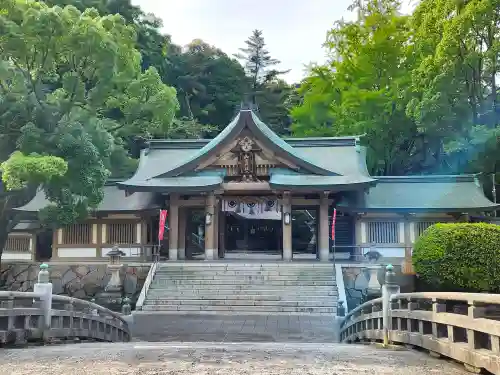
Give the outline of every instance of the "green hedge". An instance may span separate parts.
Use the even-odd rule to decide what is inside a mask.
[[[416,272],[423,281],[442,290],[451,291],[487,292],[500,293],[500,225],[481,223],[477,224],[461,223],[435,224],[427,229],[414,245],[413,256],[413,264]]]

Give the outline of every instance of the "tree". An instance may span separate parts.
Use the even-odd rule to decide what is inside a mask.
[[[201,40],[194,40],[183,49],[175,45],[171,45],[167,55],[170,66],[165,80],[177,88],[179,101],[181,106],[180,117],[185,119],[186,123],[191,123],[195,120],[202,125],[214,125],[209,128],[203,127],[204,136],[213,136],[231,121],[246,89],[246,79],[244,70],[239,63],[217,48],[209,45]]]
[[[307,136],[316,135],[365,135],[363,141],[368,148],[368,162],[370,170],[373,174],[386,174],[393,175],[413,173],[427,173],[432,170],[433,164],[426,152],[426,134],[421,134],[414,121],[406,115],[406,105],[410,98],[406,89],[411,79],[411,71],[415,62],[407,53],[407,44],[409,36],[407,17],[399,14],[399,2],[389,0],[373,0],[361,6],[358,12],[360,18],[352,22],[339,21],[333,29],[329,31],[325,45],[331,59],[327,65],[313,67],[310,76],[304,80],[299,92],[303,97],[302,103],[291,111],[294,121],[293,130],[294,134]]]
[[[500,226],[493,224],[486,224],[454,223],[452,224],[436,224],[427,229],[415,244],[412,257],[415,270],[421,279],[429,285],[442,291],[458,291],[492,293],[498,293],[500,280],[498,269],[500,258],[498,250],[498,244],[500,240]]]
[[[331,59],[327,65],[313,67],[299,90],[304,100],[292,110],[294,133],[300,135],[342,135],[365,134],[364,141],[368,148],[368,163],[372,174],[412,174],[478,172],[493,173],[499,164],[497,90],[496,76],[498,72],[498,27],[499,4],[492,0],[458,2],[454,0],[422,1],[411,16],[400,15],[398,0],[371,0],[364,3],[357,2],[350,8],[358,11],[358,19],[353,22],[338,21],[335,28],[329,31],[326,47]]]
[[[473,171],[491,173],[498,172],[500,149],[496,140],[500,135],[500,114],[498,106],[498,86],[497,77],[499,72],[500,2],[493,0],[469,1],[440,0],[436,1],[423,0],[416,8],[412,18],[412,29],[415,36],[413,45],[414,53],[425,56],[413,73],[412,87],[414,96],[408,107],[408,114],[416,121],[419,126],[434,134],[441,140],[440,144],[447,163],[453,172]],[[493,160],[486,155],[497,155]]]
[[[248,79],[248,92],[246,93],[253,104],[258,106],[261,118],[267,123],[279,134],[289,134],[288,128],[291,123],[285,103],[292,90],[290,86],[284,81],[278,78],[289,71],[280,71],[274,68],[276,65],[281,64],[279,60],[272,58],[268,50],[261,30],[254,30],[251,36],[245,41],[246,47],[240,48],[240,52],[234,56],[243,62]]]
[[[0,142],[2,146],[0,156],[3,184],[0,196],[0,249],[4,246],[8,233],[19,220],[11,209],[30,200],[37,188],[42,188],[51,204],[39,213],[41,222],[55,226],[64,225],[86,218],[89,211],[97,206],[102,199],[102,189],[111,171],[115,169],[123,171],[123,165],[111,165],[119,161],[126,162],[130,159],[123,147],[129,134],[148,137],[164,134],[171,129],[175,111],[178,106],[175,89],[164,85],[154,67],[141,73],[141,55],[136,49],[136,32],[120,15],[100,17],[95,9],[87,9],[82,13],[73,6],[50,7],[43,3],[6,0],[0,0]]]
[[[247,47],[243,48],[240,48],[240,53],[234,55],[235,57],[243,61],[246,70],[250,80],[250,87],[253,103],[256,104],[256,95],[260,90],[263,84],[271,81],[279,75],[285,73],[271,68],[281,63],[280,61],[271,57],[269,52],[266,48],[266,45],[261,30],[254,30],[251,36],[245,41]]]

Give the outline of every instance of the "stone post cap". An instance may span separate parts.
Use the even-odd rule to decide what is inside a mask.
[[[392,264],[388,264],[386,267],[385,282],[386,284],[391,285],[395,285],[395,278],[396,274],[395,274],[393,265]]]
[[[45,263],[44,263],[39,266],[40,270],[38,274],[38,283],[49,283],[49,273],[48,268],[49,266]]]

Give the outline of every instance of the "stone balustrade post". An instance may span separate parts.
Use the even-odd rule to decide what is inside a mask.
[[[391,296],[400,292],[400,288],[397,284],[395,278],[395,273],[392,265],[390,264],[386,266],[385,280],[384,284],[382,288],[382,299],[383,321],[383,334],[384,336],[383,343],[386,347],[389,343],[389,332],[391,329],[391,319],[390,315],[391,305]]]
[[[90,314],[94,316],[98,316],[99,314],[98,315],[98,310],[92,306],[90,308]],[[91,302],[95,304],[96,303],[96,299],[92,297]]]
[[[38,282],[34,286],[34,292],[42,295],[41,300],[41,307],[43,311],[44,320],[43,323],[44,337],[50,331],[51,325],[52,299],[52,294],[53,286],[50,282],[50,275],[48,269],[48,265],[44,263],[40,265],[40,270],[38,276]]]
[[[346,309],[344,305],[344,301],[338,301],[337,314],[337,316],[342,317],[344,317],[346,314]]]
[[[130,329],[131,329],[132,326],[134,322],[134,316],[132,315],[131,306],[131,300],[127,297],[123,298],[123,303],[121,311],[123,316],[123,318],[127,323]]]
[[[122,314],[125,315],[131,315],[131,310],[130,299],[127,297],[126,296],[123,300],[122,310]]]

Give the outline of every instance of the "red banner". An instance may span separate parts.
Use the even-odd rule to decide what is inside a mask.
[[[336,218],[337,212],[336,208],[334,208],[332,217],[331,232],[331,237],[333,241],[335,238],[335,230]]]
[[[166,210],[160,210],[159,224],[158,237],[159,240],[162,241],[164,237],[164,235],[166,220],[168,215],[168,211]]]

